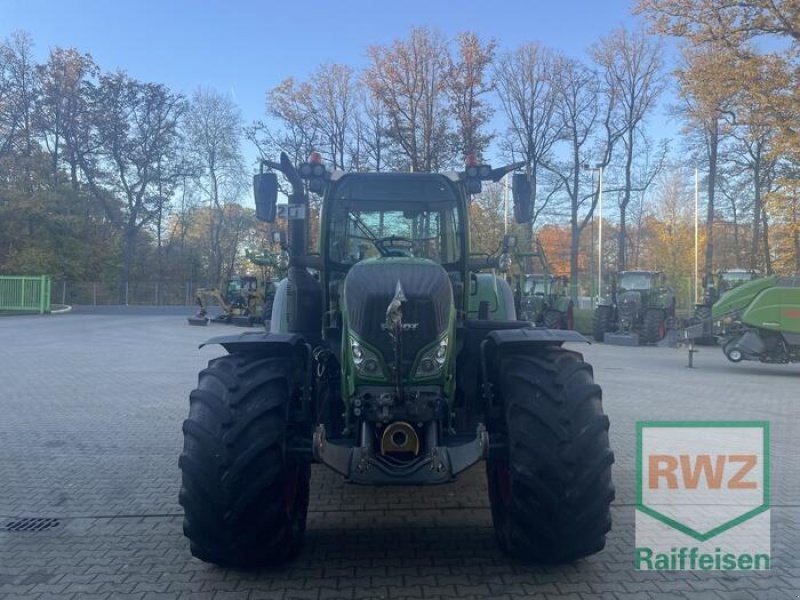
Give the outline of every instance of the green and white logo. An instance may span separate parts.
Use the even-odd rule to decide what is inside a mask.
[[[684,422],[637,422],[637,487],[635,567],[640,570],[762,570],[770,567],[769,454],[769,422],[688,421]]]

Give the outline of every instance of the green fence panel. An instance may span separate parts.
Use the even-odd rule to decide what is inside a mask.
[[[0,311],[9,312],[36,312],[41,314],[50,313],[50,277],[44,276],[0,276]]]

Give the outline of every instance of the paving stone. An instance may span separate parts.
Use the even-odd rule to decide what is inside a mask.
[[[695,356],[696,369],[685,369],[685,353],[663,348],[630,349],[598,344],[580,349],[593,364],[610,420],[617,499],[612,512],[614,526],[603,553],[563,567],[531,567],[504,558],[492,530],[484,468],[477,465],[449,486],[376,489],[346,485],[337,474],[314,465],[306,545],[298,558],[279,570],[235,571],[207,565],[191,557],[182,530],[177,459],[182,447],[181,425],[188,409],[188,392],[196,385],[197,373],[220,348],[196,349],[199,342],[228,328],[188,328],[182,316],[71,315],[42,317],[0,318],[0,339],[14,339],[14,344],[0,344],[0,482],[0,516],[52,516],[63,520],[58,527],[38,533],[0,532],[0,600],[88,600],[94,598],[125,600],[322,600],[375,598],[505,598],[553,600],[796,600],[800,583],[800,454],[796,452],[800,421],[796,373],[791,366],[732,365],[711,348]],[[773,569],[767,573],[650,573],[633,571],[635,491],[635,425],[638,420],[770,420],[772,424]]]

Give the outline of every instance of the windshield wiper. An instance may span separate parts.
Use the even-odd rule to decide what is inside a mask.
[[[360,218],[360,217],[355,214],[351,212],[349,214],[354,223],[369,240],[374,243],[378,238]]]

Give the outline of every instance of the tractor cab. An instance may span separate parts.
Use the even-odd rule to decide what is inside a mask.
[[[550,283],[547,277],[543,275],[525,275],[522,291],[524,296],[546,296],[549,292]]]
[[[617,288],[619,292],[632,291],[647,291],[657,289],[666,285],[664,274],[660,272],[640,271],[628,271],[620,273],[617,279]]]
[[[752,270],[738,268],[721,270],[717,273],[717,292],[719,297],[726,292],[735,288],[747,282],[757,279],[759,275],[756,271]]]
[[[350,295],[349,302],[361,304],[360,295],[375,292],[383,278],[393,279],[385,283],[383,303],[378,309],[384,312],[396,293],[396,283],[402,280],[403,292],[411,303],[411,288],[416,288],[423,273],[436,274],[447,286],[449,278],[458,283],[465,264],[466,242],[463,224],[463,205],[458,202],[458,191],[454,183],[440,174],[346,174],[331,182],[326,196],[321,228],[322,281],[327,336],[340,334],[346,287]],[[455,294],[455,305],[463,306],[463,284]],[[364,280],[359,291],[354,290],[355,282]]]

